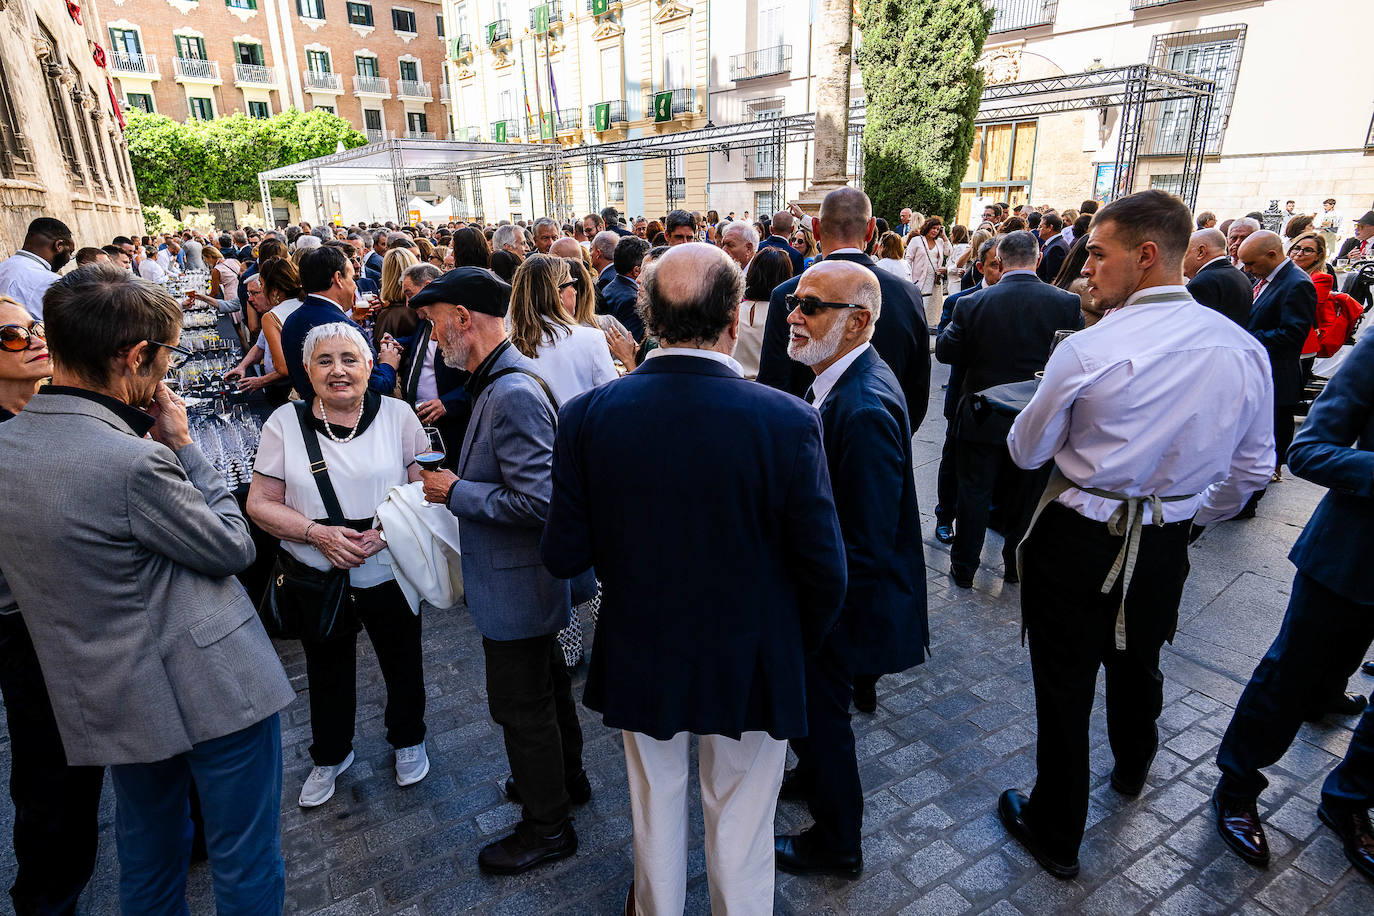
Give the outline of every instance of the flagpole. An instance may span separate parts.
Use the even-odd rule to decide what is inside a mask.
[[[561,221],[564,215],[563,186],[561,147],[557,138],[557,128],[558,106],[555,82],[551,62],[549,43],[549,34],[551,30],[547,21],[544,33],[544,46],[546,66],[551,101],[550,122],[550,141],[553,145],[552,182],[554,215]]]

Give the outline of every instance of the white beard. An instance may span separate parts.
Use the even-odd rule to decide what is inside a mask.
[[[795,339],[789,340],[788,354],[792,359],[810,367],[834,357],[841,344],[846,322],[838,319],[822,339],[810,339],[801,344]]]
[[[461,370],[466,368],[469,347],[462,335],[446,328],[440,343],[440,354],[444,363],[452,368]]]

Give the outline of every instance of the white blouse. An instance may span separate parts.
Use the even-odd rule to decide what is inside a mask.
[[[569,333],[558,332],[555,341],[542,341],[536,351],[533,368],[549,386],[560,408],[577,395],[601,384],[619,377],[612,360],[604,332],[596,328],[572,326]]]
[[[290,298],[273,307],[267,314],[277,318],[279,329],[284,326],[285,321],[302,303],[299,298]],[[264,373],[272,373],[275,369],[270,348],[264,332],[260,330],[259,334],[255,342],[263,351]],[[286,371],[285,366],[282,371]]]
[[[907,281],[911,281],[911,272],[909,266],[904,259],[890,258],[880,258],[876,262],[878,268],[895,275]]]
[[[744,299],[739,306],[739,318],[738,335],[732,356],[741,365],[745,379],[755,379],[758,373],[764,329],[770,303],[769,299],[755,300]]]
[[[417,416],[404,401],[382,396],[379,411],[364,431],[347,443],[337,443],[326,435],[319,436],[322,455],[329,468],[329,475],[345,519],[371,519],[391,488],[409,482],[408,468],[417,452],[427,449],[427,439]],[[312,474],[294,403],[286,403],[271,415],[261,431],[254,471],[285,482],[285,504],[313,520],[324,520],[327,514]],[[352,586],[362,588],[375,586],[395,578],[388,551],[383,550],[349,572]],[[281,546],[296,559],[315,569],[328,570],[331,565],[313,545],[283,541]],[[313,401],[312,412],[318,416],[318,401]]]

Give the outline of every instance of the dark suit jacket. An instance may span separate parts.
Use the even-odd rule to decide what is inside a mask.
[[[1331,259],[1333,261],[1347,258],[1350,252],[1361,244],[1361,240],[1353,236],[1344,241],[1340,249]]]
[[[606,284],[603,291],[604,303],[604,313],[612,315],[632,334],[636,342],[641,342],[645,335],[644,324],[636,306],[639,288],[636,281],[616,273],[611,281]]]
[[[845,546],[848,580],[843,611],[826,644],[849,662],[849,670],[873,674],[896,673],[924,661],[929,644],[924,561],[912,463],[911,433],[902,390],[890,369],[870,347],[839,378],[820,406],[826,457]]]
[[[1187,285],[1188,292],[1201,304],[1221,313],[1243,327],[1247,326],[1253,299],[1251,284],[1242,272],[1223,259],[1215,261],[1201,268]]]
[[[608,230],[613,232],[622,237],[633,235],[633,232],[617,223],[607,226]]]
[[[921,426],[928,406],[930,378],[929,334],[926,326],[922,294],[914,284],[878,268],[870,256],[855,254],[834,254],[830,258],[862,264],[878,277],[882,296],[882,306],[871,343],[896,376],[905,396],[908,415],[913,431]],[[800,278],[794,277],[774,289],[766,319],[757,381],[802,397],[816,377],[810,368],[791,359],[787,353],[789,335],[784,297],[796,291]]]
[[[1315,323],[1316,291],[1309,277],[1291,261],[1285,260],[1272,283],[1267,284],[1251,307],[1247,328],[1268,350],[1274,379],[1274,401],[1277,407],[1297,404],[1301,399],[1303,387],[1303,374],[1300,362],[1301,348]]]
[[[784,239],[778,236],[770,235],[759,244],[759,250],[766,248],[777,248],[785,251],[788,255],[792,265],[792,274],[795,278],[802,273],[804,268],[804,257]]]
[[[300,396],[307,399],[314,396],[314,390],[303,364],[303,348],[305,337],[313,327],[324,323],[341,322],[353,326],[366,338],[366,333],[332,301],[315,295],[307,295],[302,304],[287,319],[282,328],[281,345],[292,385]],[[394,369],[375,360],[377,354],[373,351],[374,363],[368,387],[384,395],[392,395],[396,382],[397,375]]]
[[[1036,270],[1037,275],[1042,281],[1052,284],[1060,269],[1068,253],[1069,245],[1062,235],[1056,235],[1047,242],[1042,250],[1041,260]]]
[[[383,257],[372,248],[364,260],[364,273],[366,278],[373,280],[380,281],[384,261]]]
[[[837,618],[845,594],[845,554],[823,450],[820,414],[803,402],[745,380],[720,363],[695,355],[648,358],[635,372],[577,396],[560,411],[553,463],[553,494],[542,542],[543,561],[554,575],[568,578],[594,566],[604,589],[583,701],[609,725],[665,739],[681,731],[737,737],[744,731],[763,730],[780,739],[805,735],[804,654],[818,649]],[[685,499],[663,504],[665,481]]]
[[[1289,450],[1288,463],[1294,474],[1329,488],[1288,556],[1299,570],[1339,594],[1362,604],[1374,604],[1374,581],[1365,565],[1374,547],[1374,338],[1362,338],[1315,402]]]
[[[465,386],[471,374],[465,370],[452,368],[443,360],[441,351],[436,349],[434,363],[435,382],[439,400],[445,405],[446,415],[437,422],[449,454],[454,456],[455,461],[462,444],[471,410],[471,401]],[[403,354],[398,373],[398,381],[401,397],[413,407],[418,403],[417,388],[433,327],[432,322],[422,319],[417,326],[415,334],[397,341],[403,346]]]
[[[951,422],[948,426],[949,433],[953,433],[953,425],[961,395],[964,376],[964,366],[955,364],[951,369],[945,395],[944,404],[942,413],[946,420]],[[985,288],[981,275],[978,282],[967,290],[962,290],[947,297],[944,301],[940,321],[937,327],[937,332],[942,332],[952,319],[954,310],[963,298]]]
[[[997,414],[976,422],[971,412],[969,396],[993,386],[1032,379],[1046,365],[1056,329],[1076,329],[1082,326],[1079,296],[1043,282],[1031,274],[1004,275],[996,285],[961,298],[949,324],[936,340],[936,357],[942,362],[963,368],[964,374],[956,420],[958,439],[987,443],[1005,442],[1013,417]]]

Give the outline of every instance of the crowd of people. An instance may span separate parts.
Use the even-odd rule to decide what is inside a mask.
[[[574,809],[592,798],[570,670],[581,659],[579,608],[596,623],[583,702],[623,736],[636,853],[625,913],[681,914],[686,895],[690,737],[697,736],[711,902],[715,912],[771,913],[775,872],[859,876],[864,795],[850,713],[875,711],[878,680],[930,659],[926,563],[911,445],[931,397],[931,357],[950,366],[933,538],[949,547],[952,586],[974,588],[989,528],[1002,535],[1001,579],[1019,588],[1036,696],[1036,779],[988,801],[1010,833],[1054,877],[1074,878],[1089,808],[1089,724],[1099,669],[1105,669],[1112,789],[1139,796],[1158,750],[1162,645],[1173,637],[1192,544],[1208,526],[1248,517],[1285,469],[1330,488],[1290,555],[1298,570],[1284,624],[1245,690],[1217,756],[1216,828],[1232,850],[1256,866],[1270,860],[1257,800],[1304,719],[1363,712],[1346,756],[1324,783],[1318,811],[1358,870],[1374,879],[1374,713],[1345,687],[1374,638],[1374,594],[1351,545],[1374,542],[1374,343],[1351,344],[1367,302],[1372,210],[1339,249],[1311,219],[1270,232],[1251,214],[1223,223],[1158,190],[1068,209],[990,204],[973,230],[904,208],[889,225],[860,190],[830,192],[814,218],[796,206],[756,221],[674,210],[660,220],[624,219],[612,208],[567,222],[286,228],[167,234],[78,249],[67,225],[38,218],[0,276],[0,674],[11,742],[18,913],[68,913],[93,872],[103,769],[115,783],[121,907],[126,913],[176,911],[201,831],[221,913],[279,913],[283,906],[281,712],[295,697],[263,623],[304,645],[313,766],[298,790],[301,808],[325,806],[354,760],[357,636],[365,630],[387,687],[383,721],[400,788],[427,778],[422,603],[452,575],[481,636],[489,714],[502,729],[519,823],[477,855],[483,872],[513,875],[577,853]],[[190,436],[186,401],[166,380],[193,353],[180,343],[184,309],[209,307],[231,319],[245,354],[227,378],[269,404],[246,497],[233,494]],[[262,534],[279,543],[267,595],[249,595],[239,581]],[[778,800],[805,802],[814,823],[796,835],[773,835]],[[1295,429],[1317,387],[1317,359],[1345,358]],[[207,280],[176,300],[168,279],[187,273]],[[416,556],[441,581],[418,584],[406,570]]]

